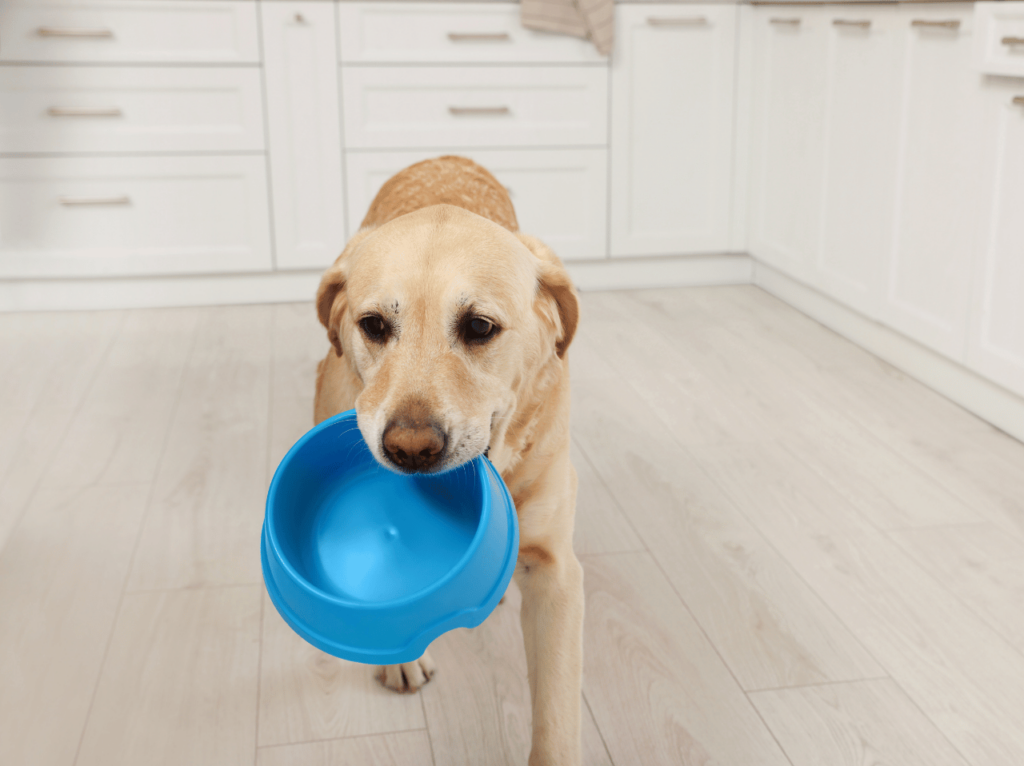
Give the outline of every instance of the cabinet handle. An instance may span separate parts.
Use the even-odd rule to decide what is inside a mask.
[[[296,13],[294,17],[294,22],[298,24],[305,24],[306,22],[304,16],[300,13]]]
[[[454,42],[493,42],[510,41],[511,37],[509,33],[505,32],[497,33],[466,33],[448,32],[448,39]]]
[[[802,21],[800,18],[777,18],[770,18],[768,23],[775,25],[782,25],[799,26]]]
[[[105,28],[88,29],[80,28],[63,28],[41,27],[37,29],[37,34],[42,37],[63,37],[86,38],[113,38],[114,34],[112,30]]]
[[[465,107],[449,106],[449,112],[453,115],[506,115],[511,113],[510,108],[506,106],[488,107]]]
[[[915,19],[911,21],[911,27],[934,28],[941,28],[955,30],[961,26],[961,20],[935,20]]]
[[[648,25],[655,26],[697,26],[709,24],[706,16],[694,16],[692,17],[677,17],[671,18],[649,17],[646,19]]]
[[[57,117],[119,117],[123,115],[122,109],[115,107],[98,108],[76,107],[50,107],[47,111],[50,116]]]
[[[1012,105],[1024,106],[1024,96],[1017,96],[1012,99]]]
[[[850,27],[854,27],[866,29],[870,28],[872,23],[870,20],[858,20],[838,19],[834,19],[832,23],[835,26]]]
[[[1024,45],[1024,37],[1009,36],[1001,38],[1001,44],[1009,46]]]
[[[119,195],[121,196],[103,197],[59,197],[59,203],[64,206],[88,206],[111,205],[127,205],[131,203],[131,198],[127,195]]]

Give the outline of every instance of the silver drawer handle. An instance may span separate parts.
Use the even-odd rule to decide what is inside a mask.
[[[1017,96],[1012,99],[1012,105],[1024,106],[1024,96]]]
[[[911,27],[934,28],[940,28],[956,30],[961,26],[961,20],[935,20],[915,19],[911,21]]]
[[[72,107],[51,107],[46,111],[50,116],[57,117],[118,117],[123,116],[122,109],[115,107],[100,108]]]
[[[771,18],[769,21],[770,24],[777,25],[786,25],[799,26],[802,21],[800,18],[793,17],[795,18]]]
[[[114,34],[112,30],[105,28],[88,29],[78,28],[63,28],[41,27],[37,30],[37,34],[42,37],[63,37],[86,38],[113,38]]]
[[[489,107],[465,107],[449,106],[449,112],[453,115],[504,115],[512,113],[508,106]]]
[[[104,197],[59,197],[59,203],[64,206],[87,206],[110,205],[127,205],[131,203],[131,198],[125,194],[120,196]]]
[[[833,25],[835,26],[856,27],[865,29],[870,28],[872,22],[869,20],[859,20],[837,19],[833,19]]]
[[[670,18],[648,17],[646,20],[648,25],[655,26],[696,26],[709,24],[706,16],[694,16],[692,17],[680,17]]]
[[[1001,43],[1008,46],[1024,45],[1024,37],[1007,36],[1002,38]]]
[[[448,39],[454,42],[493,42],[510,41],[511,37],[508,32],[496,33],[466,33],[448,32]]]

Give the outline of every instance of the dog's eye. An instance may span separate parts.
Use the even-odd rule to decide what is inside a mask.
[[[499,329],[496,325],[488,320],[478,317],[470,319],[463,324],[463,336],[467,342],[486,342],[495,336]]]
[[[371,340],[377,342],[383,342],[386,338],[389,328],[382,318],[378,316],[371,315],[363,318],[359,322],[360,327],[366,336]]]

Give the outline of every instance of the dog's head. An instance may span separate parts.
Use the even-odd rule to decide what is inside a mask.
[[[395,219],[375,229],[361,231],[351,240],[338,262],[324,274],[317,296],[318,313],[338,356],[344,355],[364,385],[356,403],[359,427],[374,456],[383,466],[402,473],[438,473],[454,468],[483,453],[513,415],[519,395],[546,364],[565,354],[575,331],[578,315],[578,297],[563,266],[540,241],[510,231],[474,213],[449,205],[434,205]]]

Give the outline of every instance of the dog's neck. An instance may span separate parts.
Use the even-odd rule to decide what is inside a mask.
[[[569,375],[567,359],[553,356],[531,376],[525,377],[515,389],[516,401],[511,416],[506,417],[503,426],[495,433],[490,446],[490,458],[510,488],[531,481],[539,466],[544,464],[543,456],[557,453],[569,439],[569,423],[567,402],[569,395]]]

